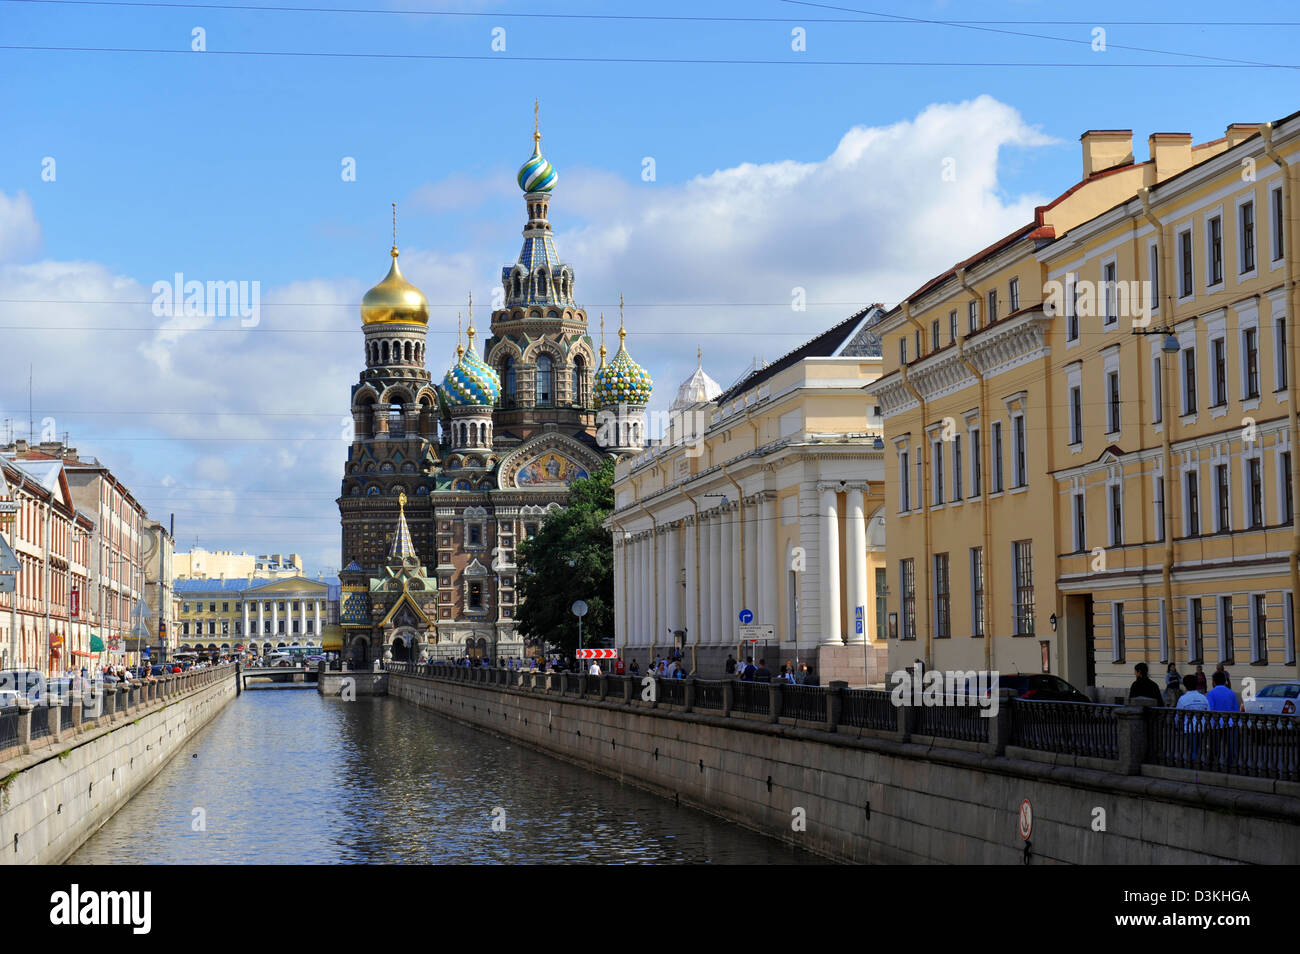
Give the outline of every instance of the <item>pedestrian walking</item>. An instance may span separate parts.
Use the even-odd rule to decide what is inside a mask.
[[[1166,705],[1171,706],[1176,706],[1181,692],[1181,687],[1182,679],[1173,663],[1169,663],[1167,667],[1166,676],[1166,684],[1165,697]]]
[[[1157,685],[1148,676],[1148,668],[1146,663],[1140,662],[1134,666],[1136,677],[1129,691],[1128,699],[1131,704],[1136,698],[1151,698],[1157,706],[1162,705],[1163,694]]]

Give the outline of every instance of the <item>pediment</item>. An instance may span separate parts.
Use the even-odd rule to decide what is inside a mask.
[[[587,477],[600,466],[600,457],[573,438],[558,434],[544,434],[530,440],[503,459],[498,471],[499,486],[504,489],[514,488],[533,489],[558,489],[566,487],[574,480]]]

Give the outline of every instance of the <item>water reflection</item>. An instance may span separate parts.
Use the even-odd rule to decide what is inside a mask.
[[[326,700],[311,690],[252,690],[226,707],[150,784],[72,857],[71,863],[186,864],[297,863],[816,863],[819,859],[749,831],[526,748],[391,699]],[[493,819],[504,819],[505,831],[493,831]]]

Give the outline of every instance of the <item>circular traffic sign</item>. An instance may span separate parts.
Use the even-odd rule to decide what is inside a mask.
[[[754,614],[748,609],[742,609],[738,615],[739,620],[741,624],[748,625],[753,622]]]
[[[588,611],[588,606],[583,600],[577,600],[572,604],[571,611],[574,615],[580,618],[586,615]]]
[[[1031,834],[1033,821],[1031,802],[1026,798],[1021,802],[1019,813],[1019,832],[1023,840],[1028,840]]]

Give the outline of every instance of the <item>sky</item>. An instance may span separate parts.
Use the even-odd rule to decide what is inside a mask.
[[[472,291],[483,331],[501,266],[517,258],[525,215],[514,173],[531,152],[534,99],[539,99],[544,154],[559,172],[549,217],[595,335],[603,311],[613,352],[621,292],[631,354],[656,381],[652,411],[666,408],[702,350],[705,369],[724,386],[874,301],[892,305],[933,275],[1019,226],[1081,176],[1080,133],[1091,128],[1133,128],[1135,160],[1144,161],[1150,132],[1191,132],[1198,143],[1219,137],[1229,123],[1274,120],[1300,109],[1300,13],[1291,4],[968,2],[665,0],[652,5],[574,0],[270,0],[221,3],[0,0],[0,436],[62,439],[113,468],[156,520],[175,516],[177,547],[302,554],[311,576],[340,566],[337,496],[346,454],[349,392],[364,364],[358,301],[387,272],[395,201],[403,271],[430,299],[429,369],[438,381],[454,359],[456,317]],[[257,318],[156,314],[154,286],[188,280],[259,283]]]

